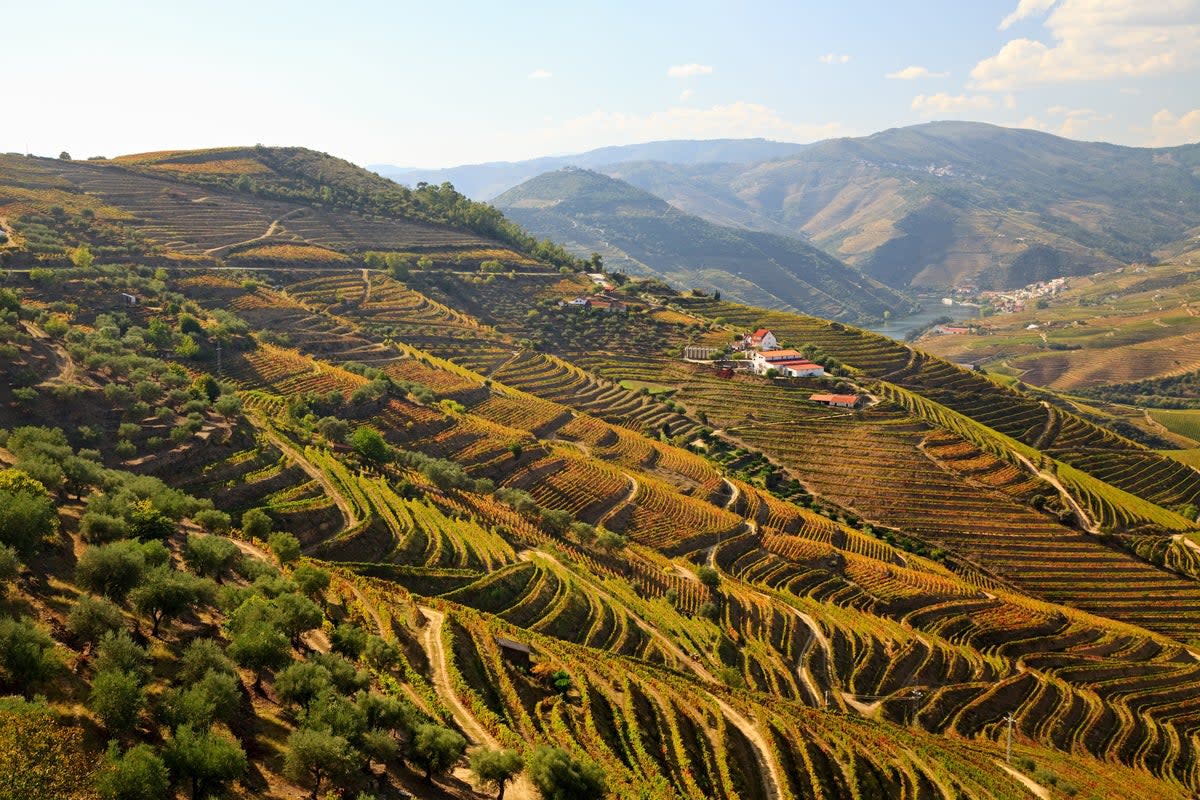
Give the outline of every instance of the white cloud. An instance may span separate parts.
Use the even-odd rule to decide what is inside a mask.
[[[690,99],[694,95],[694,91],[689,88],[683,90],[680,94],[679,100],[684,101]]]
[[[674,78],[687,78],[710,74],[714,71],[712,66],[693,63],[677,65],[670,66],[667,71],[668,76]]]
[[[1067,138],[1080,138],[1093,123],[1111,121],[1112,114],[1100,114],[1092,108],[1072,108],[1060,105],[1056,105],[1047,109],[1047,114],[1057,117],[1062,117],[1062,121],[1058,128],[1052,131]]]
[[[533,80],[547,79],[552,77],[552,72],[542,69],[538,69],[528,74],[527,78]]]
[[[1151,138],[1150,144],[1157,146],[1170,146],[1193,143],[1200,141],[1200,107],[1177,117],[1167,109],[1163,109],[1153,115],[1150,132]]]
[[[950,72],[934,72],[923,66],[911,65],[897,72],[889,73],[884,77],[889,79],[908,80],[912,80],[924,78],[944,78],[949,76]]]
[[[1023,19],[1045,12],[1053,6],[1056,0],[1019,0],[1017,8],[1001,21],[999,30],[1005,30],[1015,23]]]
[[[1061,0],[1045,23],[1054,44],[1049,45],[1029,38],[1009,40],[995,55],[981,61],[971,71],[973,89],[1005,91],[1016,87],[1058,82],[1141,77],[1189,70],[1200,64],[1200,0]],[[1027,5],[1023,2],[1016,13]]]
[[[597,111],[543,129],[536,134],[540,140],[536,149],[540,152],[568,152],[606,145],[626,144],[665,139],[699,139],[760,137],[779,140],[805,142],[849,134],[840,122],[807,123],[784,120],[775,110],[757,103],[739,101],[730,104],[707,107],[675,107],[642,115],[621,112]]]
[[[994,100],[988,95],[953,95],[943,92],[930,95],[921,94],[914,97],[911,105],[912,109],[925,114],[934,115],[967,111],[975,111],[988,110],[994,108]]]
[[[839,54],[829,53],[819,57],[819,62],[826,64],[844,64],[850,62],[850,56],[846,54]]]

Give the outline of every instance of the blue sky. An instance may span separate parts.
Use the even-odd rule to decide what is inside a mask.
[[[12,4],[0,13],[0,71],[9,79],[1,88],[0,151],[105,155],[160,149],[256,143],[305,145],[356,161],[427,167],[574,152],[606,145],[672,138],[765,137],[795,142],[859,134],[936,119],[972,119],[1130,145],[1168,145],[1200,140],[1200,0],[998,0],[706,2],[325,2],[45,2]]]

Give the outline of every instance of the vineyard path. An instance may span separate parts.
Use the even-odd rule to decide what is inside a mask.
[[[1046,788],[1007,764],[997,759],[995,763],[1011,775],[1031,792],[1035,796],[1043,800],[1050,800],[1051,794]]]
[[[1053,473],[1040,469],[1027,457],[1020,453],[1014,451],[1013,455],[1032,471],[1055,488],[1069,505],[1085,530],[1093,535],[1100,535],[1101,531],[1098,524],[1089,516],[1083,507],[1066,488]]]
[[[350,502],[331,482],[324,472],[311,463],[300,451],[277,434],[264,424],[260,429],[271,443],[292,460],[307,474],[320,485],[325,492],[333,501],[345,519],[345,528],[351,528],[358,524],[358,519]]]
[[[475,745],[493,749],[500,749],[500,744],[483,726],[457,696],[450,683],[446,656],[441,636],[444,619],[443,613],[427,606],[418,606],[421,613],[428,621],[421,633],[420,640],[429,660],[433,674],[434,688],[454,717],[460,728]],[[516,800],[535,800],[538,796],[526,775],[522,773],[506,789],[505,795]],[[459,766],[453,772],[454,776],[469,783],[473,773]]]

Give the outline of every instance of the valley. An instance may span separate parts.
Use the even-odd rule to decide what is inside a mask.
[[[1200,472],[1079,409],[953,361],[1002,357],[959,335],[907,345],[841,321],[607,272],[547,242],[444,187],[408,191],[310,150],[250,149],[162,153],[95,163],[0,157],[0,212],[18,247],[4,254],[0,491],[14,508],[47,509],[36,537],[0,514],[7,567],[3,623],[36,645],[39,669],[3,654],[4,724],[54,730],[69,756],[38,765],[62,796],[81,796],[158,758],[171,792],[296,799],[333,789],[379,797],[482,797],[483,755],[511,751],[522,760],[505,797],[553,796],[556,758],[578,777],[570,796],[669,798],[1191,797],[1200,785],[1200,563],[1195,550]],[[756,329],[823,367],[819,376],[750,375],[730,347]],[[1133,274],[1121,312],[1144,318],[1163,291],[1181,308],[1188,282],[1167,266]],[[125,719],[98,698],[119,676],[137,702]],[[227,757],[207,774],[185,757],[194,740]],[[829,392],[868,399],[848,409],[810,399]],[[89,566],[102,558],[127,565],[128,578]],[[1159,415],[1162,426],[1185,432],[1190,421]],[[684,359],[688,348],[729,357]],[[179,698],[203,677],[193,706]]]

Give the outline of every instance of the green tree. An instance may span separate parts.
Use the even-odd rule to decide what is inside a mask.
[[[147,498],[136,501],[127,512],[130,534],[135,537],[142,540],[163,540],[168,538],[176,531],[176,525],[173,519],[154,505],[152,500]]]
[[[281,702],[287,705],[303,708],[308,706],[318,697],[333,687],[329,671],[322,666],[311,661],[301,661],[292,663],[277,673],[274,684],[276,692]]]
[[[429,782],[435,774],[439,775],[447,771],[462,756],[466,749],[466,740],[457,732],[448,728],[433,724],[422,724],[417,727],[409,750],[409,759],[420,768],[424,770],[424,778]]]
[[[479,749],[471,755],[470,766],[481,784],[494,786],[498,788],[497,800],[503,800],[506,787],[524,768],[524,763],[520,754],[514,750],[498,749]]]
[[[229,656],[239,664],[255,673],[254,689],[261,694],[263,674],[267,670],[282,667],[291,660],[291,649],[287,637],[275,628],[270,622],[263,621],[251,624],[236,633],[232,638],[228,651]]]
[[[198,800],[244,773],[247,767],[246,755],[239,744],[231,739],[209,731],[198,732],[190,726],[184,724],[167,744],[165,752],[166,761],[171,770],[178,778],[190,781],[192,800]]]
[[[273,523],[265,511],[259,508],[252,508],[243,513],[241,520],[241,528],[244,535],[253,539],[267,540],[272,535]]]
[[[356,659],[361,655],[367,644],[367,633],[360,626],[349,623],[341,623],[334,629],[331,639],[332,648],[334,652],[344,655],[351,659]]]
[[[123,735],[133,730],[145,704],[145,692],[137,675],[119,670],[105,670],[98,673],[93,680],[88,702],[88,708],[93,711],[110,734]]]
[[[105,545],[89,547],[80,556],[76,566],[76,582],[83,588],[119,602],[140,582],[146,567],[145,553],[136,541],[121,541]]]
[[[55,674],[61,667],[61,663],[55,651],[55,643],[50,636],[30,619],[8,619],[0,619],[0,684],[12,691],[18,691],[28,697],[39,686]]]
[[[324,618],[322,611],[315,603],[306,597],[293,593],[284,593],[273,601],[280,629],[289,636],[292,646],[299,648],[301,636],[307,631],[320,627]]]
[[[44,483],[32,477],[25,471],[13,469],[0,470],[0,544],[12,545],[22,557],[35,554],[41,542],[56,530],[58,520],[53,501]],[[10,448],[14,436],[10,436]]]
[[[161,705],[163,717],[174,731],[185,725],[190,725],[197,730],[207,730],[215,720],[231,721],[238,709],[240,694],[236,678],[231,674],[210,670],[199,681],[168,690],[162,696]]]
[[[122,754],[116,742],[112,740],[109,744],[106,760],[96,777],[96,787],[101,800],[162,800],[168,796],[170,779],[166,765],[150,745],[139,744]]]
[[[698,577],[701,583],[711,591],[715,592],[718,588],[720,583],[720,573],[715,569],[708,566],[701,566],[698,570]]]
[[[395,644],[377,635],[369,635],[364,651],[364,656],[368,664],[376,669],[383,670],[391,669],[399,662],[400,654],[399,650]]]
[[[381,463],[389,461],[391,456],[391,448],[377,429],[369,426],[359,426],[350,437],[350,444],[359,455],[370,461]]]
[[[306,564],[295,569],[291,577],[299,591],[310,597],[318,597],[323,591],[329,587],[331,578],[328,571]]]
[[[236,672],[234,664],[226,655],[221,645],[211,639],[195,639],[187,646],[179,660],[179,669],[176,680],[182,685],[189,685],[200,680],[210,672],[234,676]]]
[[[606,795],[607,789],[605,777],[601,768],[593,762],[577,760],[560,747],[538,746],[528,760],[528,773],[531,781],[545,800],[598,800]]]
[[[233,541],[217,535],[189,535],[183,549],[183,558],[188,567],[198,575],[211,578],[221,583],[226,572],[233,567],[241,557],[241,551]]]
[[[301,557],[301,549],[299,541],[294,535],[286,532],[273,532],[267,537],[268,547],[281,565],[293,563]],[[253,509],[246,514],[248,514],[259,510]],[[245,527],[245,515],[242,522]]]
[[[356,766],[358,755],[345,738],[327,731],[301,727],[289,736],[284,764],[284,774],[293,780],[310,786],[310,800],[317,800],[323,782],[327,779],[336,780],[350,774]]]
[[[215,509],[204,509],[192,515],[193,520],[209,533],[227,533],[231,527],[231,519],[229,514]]]
[[[214,594],[213,586],[210,581],[164,566],[151,570],[140,585],[130,592],[130,601],[138,613],[150,618],[152,625],[151,635],[157,637],[160,626],[163,621],[177,617],[200,602],[211,600]]]

